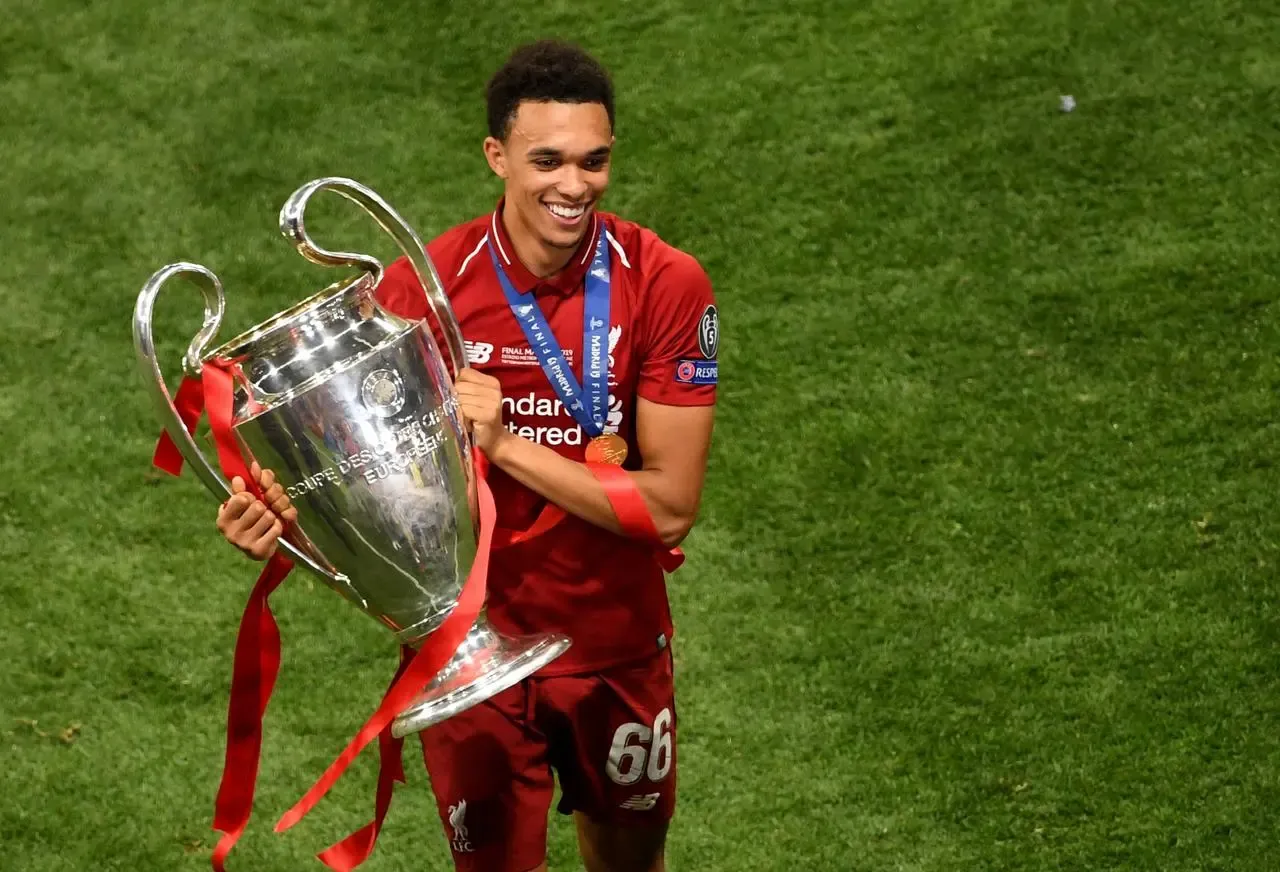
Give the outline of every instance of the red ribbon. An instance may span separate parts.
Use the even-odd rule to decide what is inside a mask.
[[[244,610],[236,639],[227,720],[227,735],[223,773],[216,796],[213,828],[223,834],[210,858],[214,869],[223,872],[227,856],[243,833],[250,819],[261,755],[262,721],[280,669],[280,635],[268,599],[292,569],[292,563],[278,549],[266,564],[255,585]],[[184,378],[174,399],[174,407],[186,431],[193,434],[202,414],[207,411],[222,470],[227,479],[240,476],[248,490],[261,499],[261,490],[246,468],[231,431],[232,385],[230,372],[211,363],[204,364],[200,379]],[[177,477],[182,471],[183,457],[167,430],[160,435],[153,458],[153,465]]]
[[[236,641],[227,725],[227,739],[223,774],[215,802],[214,829],[223,833],[212,855],[213,869],[223,872],[225,859],[246,828],[250,817],[259,767],[262,739],[262,722],[278,673],[280,661],[280,635],[267,599],[289,573],[293,565],[278,550],[264,568],[245,608]]]
[[[584,464],[602,486],[625,535],[646,542],[654,547],[658,563],[668,573],[676,571],[686,560],[681,548],[667,548],[662,541],[651,514],[640,491],[629,474],[618,465],[591,462]],[[494,550],[512,546],[532,539],[550,530],[567,516],[565,510],[553,503],[548,502],[530,527],[523,531],[500,529],[494,533]]]
[[[666,572],[673,572],[684,563],[685,557],[680,548],[667,548],[663,542],[641,493],[629,474],[619,466],[599,463],[587,463],[587,467],[603,487],[606,495],[626,535],[645,541],[653,546],[659,563]]]
[[[389,729],[379,733],[379,768],[375,801],[375,819],[364,827],[317,855],[323,864],[334,870],[348,870],[356,868],[370,856],[391,803],[395,782],[406,782],[402,759],[403,739],[394,737]],[[408,666],[413,655],[412,648],[402,647],[402,661],[391,684],[398,682]]]
[[[373,822],[317,855],[334,872],[350,872],[370,856],[390,805],[395,781],[405,781],[401,755],[403,742],[391,736],[391,721],[408,706],[454,654],[477,618],[485,598],[489,556],[496,513],[492,495],[482,473],[488,466],[481,452],[475,453],[481,534],[476,557],[457,604],[443,624],[426,639],[418,653],[402,648],[401,664],[377,711],[305,796],[276,823],[279,833],[298,823],[329,790],[364,747],[376,736],[380,741],[380,763]],[[215,804],[214,829],[223,833],[211,857],[214,870],[225,872],[225,860],[249,822],[260,761],[263,717],[279,672],[281,638],[267,599],[292,569],[292,563],[278,550],[266,564],[246,605],[237,636],[229,704],[224,769]],[[230,371],[206,362],[200,379],[184,378],[172,402],[187,432],[193,434],[203,411],[207,411],[222,470],[228,480],[239,475],[257,498],[263,496],[241,455],[232,430],[232,380]],[[183,457],[167,431],[161,434],[152,459],[155,466],[176,476],[181,472]]]
[[[523,531],[519,531],[502,528],[494,532],[495,550],[509,547],[529,540],[541,535],[554,527],[565,518],[567,513],[556,504],[548,502],[530,527]]]
[[[202,380],[186,377],[182,381],[172,403],[188,433],[193,433],[204,408],[204,394]],[[183,457],[167,431],[162,431],[153,456],[153,465],[175,476],[180,475],[183,462]]]

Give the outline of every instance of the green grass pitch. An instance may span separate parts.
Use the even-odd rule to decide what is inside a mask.
[[[721,404],[703,513],[672,584],[680,703],[680,796],[669,867],[703,871],[1280,870],[1273,813],[1280,800],[1280,632],[1277,621],[1280,290],[1280,12],[1264,2],[936,0],[539,3],[340,0],[329,3],[15,0],[0,10],[0,763],[0,868],[22,872],[207,870],[234,632],[256,569],[216,537],[213,500],[190,474],[177,481],[149,470],[157,427],[134,367],[130,325],[137,290],[159,265],[191,259],[214,269],[229,290],[227,337],[320,288],[332,275],[299,259],[275,232],[276,210],[295,186],[320,175],[350,175],[378,189],[427,237],[491,207],[499,192],[481,159],[484,79],[517,41],[550,34],[579,40],[613,68],[620,99],[615,179],[606,204],[699,256],[717,286],[723,327]],[[396,659],[387,634],[299,571],[276,597],[285,661],[269,713],[256,815],[230,862],[233,870],[322,869],[311,854],[369,819],[376,757],[371,748],[309,819],[282,837],[270,831],[375,706]],[[446,846],[411,742],[408,773],[368,872],[448,870]],[[389,259],[395,252],[363,216],[336,197],[316,200],[316,237]],[[173,287],[160,300],[156,334],[171,373],[200,319],[196,294]],[[576,868],[571,826],[552,819],[552,868]]]

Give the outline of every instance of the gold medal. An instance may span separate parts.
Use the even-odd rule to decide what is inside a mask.
[[[585,458],[587,462],[621,465],[627,456],[628,448],[624,439],[616,433],[607,433],[593,438],[588,444],[585,451]]]

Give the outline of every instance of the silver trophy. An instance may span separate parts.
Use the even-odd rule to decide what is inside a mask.
[[[180,275],[201,289],[205,320],[182,360],[186,374],[198,379],[206,360],[229,366],[233,379],[232,429],[244,460],[274,471],[299,514],[280,544],[296,564],[311,570],[362,611],[391,629],[399,643],[417,648],[454,610],[477,551],[477,532],[469,495],[474,491],[471,445],[458,413],[452,377],[466,362],[461,330],[436,271],[414,230],[374,191],[346,178],[323,178],[302,186],[287,200],[280,213],[280,230],[306,259],[324,266],[355,266],[363,272],[336,283],[208,352],[225,312],[221,282],[205,266],[175,263],[154,272],[138,296],[133,324],[137,356],[163,426],[189,464],[220,501],[230,494],[229,483],[207,459],[179,419],[157,360],[151,333],[155,296],[169,279]],[[552,634],[508,638],[494,631],[483,612],[459,648],[420,698],[394,720],[392,731],[397,738],[433,725],[507,688],[554,660],[570,646],[568,637]],[[310,197],[322,190],[334,191],[363,208],[393,237],[412,265],[447,344],[448,369],[427,323],[405,320],[384,309],[373,297],[384,271],[378,260],[362,254],[326,251],[313,244],[302,219]]]

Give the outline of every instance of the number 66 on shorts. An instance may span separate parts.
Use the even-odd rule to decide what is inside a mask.
[[[655,783],[663,780],[669,772],[673,758],[673,750],[671,726],[672,718],[671,708],[662,708],[651,725],[634,722],[623,724],[615,731],[606,766],[606,774],[616,784],[626,786],[634,784],[644,777]]]

